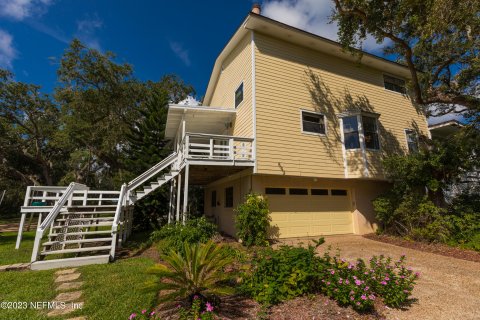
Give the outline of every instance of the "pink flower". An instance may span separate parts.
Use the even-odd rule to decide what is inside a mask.
[[[383,285],[387,285],[387,282],[386,281],[382,281],[381,284]]]
[[[359,306],[360,306],[360,302],[356,302],[356,305]]]
[[[206,304],[206,309],[208,312],[212,312],[214,309],[214,308],[208,301]]]
[[[335,271],[333,270],[331,270],[331,274],[334,275],[335,273]]]
[[[389,281],[390,279],[387,275],[385,278],[386,281]]]
[[[330,282],[326,282],[327,287],[329,284],[330,286]]]
[[[136,317],[136,313],[132,313],[129,318],[129,320],[131,320],[135,318]]]
[[[193,299],[195,300],[200,298],[199,297],[198,295],[194,295]]]
[[[143,313],[141,314],[144,314],[148,311],[145,309],[144,308],[141,312]]]
[[[350,300],[353,301],[354,299],[353,295],[352,297],[351,295]]]
[[[365,289],[365,291],[368,291],[369,290],[369,286],[366,286]]]
[[[418,272],[416,272],[415,275],[416,277],[420,277],[420,273]]]
[[[341,278],[339,280],[339,284],[343,284],[341,283],[343,282]]]
[[[371,300],[375,300],[375,296],[372,294],[370,295],[369,296],[370,301]]]
[[[155,311],[152,311],[150,314],[150,316],[153,316],[155,313]]]
[[[366,271],[366,272],[363,273],[366,275],[370,274]]]
[[[365,295],[361,295],[361,298],[362,300],[366,300],[367,298]]]
[[[346,284],[349,284],[349,280],[347,278],[345,281]]]
[[[355,280],[355,284],[358,286],[360,286],[362,283],[363,282],[359,280]]]

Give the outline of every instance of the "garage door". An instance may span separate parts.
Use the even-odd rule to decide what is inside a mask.
[[[347,234],[353,232],[353,222],[350,202],[350,191],[342,189],[337,189],[333,190],[328,190],[328,195],[316,195],[312,190],[308,190],[308,195],[294,195],[287,191],[286,194],[267,194],[272,215],[272,225],[277,232],[279,237],[283,238],[327,235],[338,234]]]

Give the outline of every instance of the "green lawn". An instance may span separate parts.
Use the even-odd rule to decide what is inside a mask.
[[[29,232],[24,232],[23,235],[22,241],[18,250],[15,249],[15,245],[17,236],[17,232],[10,232],[0,233],[0,265],[13,264],[13,263],[30,262],[33,247],[33,243],[35,238],[35,234],[34,230]]]
[[[84,281],[83,292],[84,309],[71,313],[71,317],[83,315],[90,319],[127,319],[132,312],[138,312],[145,308],[150,310],[155,304],[155,292],[145,292],[141,289],[144,283],[154,277],[146,273],[147,269],[155,264],[150,258],[140,257],[120,260],[110,264],[85,266],[78,268],[81,273],[81,281]],[[0,272],[0,301],[23,301],[27,302],[44,301],[50,301],[56,296],[54,281],[54,270],[46,271],[18,271]],[[16,233],[0,233],[0,264],[6,264],[20,262],[29,262],[34,238],[34,232],[26,232],[19,251],[15,250]],[[10,310],[0,309],[0,320],[5,319],[19,320],[28,319],[47,319],[46,314],[48,310],[37,310],[29,308],[25,310]]]

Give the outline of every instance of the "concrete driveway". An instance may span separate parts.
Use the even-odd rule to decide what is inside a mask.
[[[390,319],[411,319],[420,320],[433,319],[437,320],[470,319],[480,319],[480,263],[462,260],[438,255],[378,242],[354,235],[347,235],[343,236],[325,236],[326,243],[318,249],[320,253],[324,252],[328,246],[332,246],[332,254],[336,248],[340,248],[340,256],[348,260],[354,260],[359,257],[367,259],[374,255],[382,254],[398,259],[402,253],[407,255],[407,265],[418,271],[421,275],[413,292],[413,297],[419,300],[406,310],[386,309],[383,313]],[[282,241],[287,244],[294,244],[300,242],[307,243],[309,239],[291,239]]]

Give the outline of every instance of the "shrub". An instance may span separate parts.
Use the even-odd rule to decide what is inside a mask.
[[[321,282],[321,290],[328,296],[334,299],[342,305],[350,305],[355,309],[361,311],[370,310],[373,306],[373,302],[377,297],[381,297],[386,305],[392,307],[400,307],[406,303],[410,297],[416,280],[419,275],[414,273],[411,269],[405,267],[405,255],[393,264],[391,258],[386,258],[382,255],[372,257],[369,261],[368,266],[361,258],[354,264],[334,258],[331,258],[327,253],[322,260],[330,267],[324,269]]]
[[[160,278],[158,282],[148,283],[146,288],[160,290],[172,291],[161,297],[161,301],[167,301],[175,299],[187,299],[192,302],[195,296],[200,297],[204,302],[208,295],[217,295],[225,293],[230,293],[232,290],[226,283],[230,275],[224,272],[224,268],[232,262],[231,258],[225,254],[220,245],[217,245],[210,240],[205,244],[191,244],[184,242],[182,249],[178,252],[171,249],[168,254],[161,255],[161,257],[168,265],[159,264],[149,270],[148,273],[157,274]]]
[[[143,309],[141,312],[135,313],[136,312],[131,313],[128,319],[131,320],[139,320],[152,319],[152,320],[156,319],[160,319],[155,312],[156,311],[148,311],[147,309]]]
[[[255,245],[262,246],[268,245],[268,230],[270,226],[270,213],[267,200],[257,194],[251,193],[246,196],[246,201],[238,206],[235,210],[236,214],[235,219],[235,224],[237,231],[237,235],[244,245],[249,246]]]
[[[215,319],[214,310],[214,305],[209,302],[203,303],[201,299],[197,296],[194,296],[192,304],[190,308],[180,308],[179,313],[179,320],[211,320]]]
[[[151,242],[160,241],[160,248],[162,252],[167,252],[172,249],[178,252],[182,251],[185,242],[190,244],[199,243],[205,243],[214,237],[217,233],[217,226],[214,224],[206,220],[204,217],[188,220],[184,226],[182,223],[168,224],[160,229],[152,233],[150,237]]]
[[[315,255],[315,250],[317,246],[324,242],[322,238],[315,246],[310,246],[307,248],[288,246],[281,246],[277,251],[270,248],[264,249],[253,259],[250,273],[246,272],[242,276],[241,290],[248,295],[257,301],[266,305],[270,305],[302,295],[313,292],[318,285],[319,278],[320,258]]]

